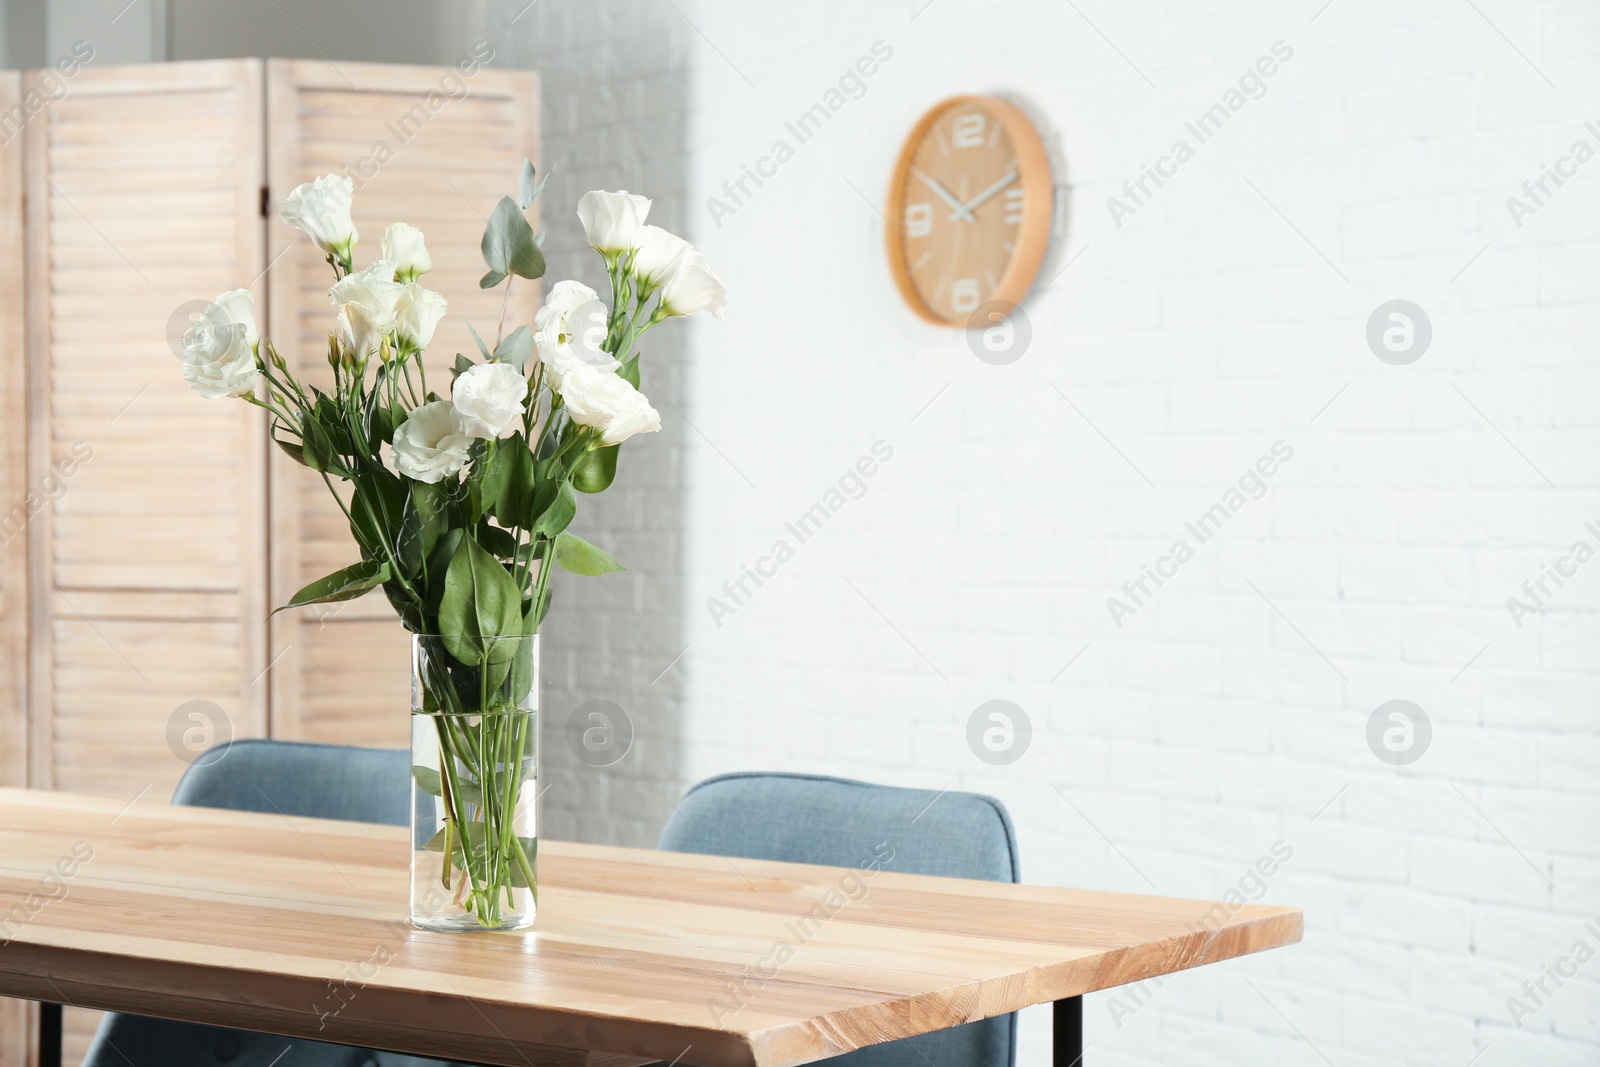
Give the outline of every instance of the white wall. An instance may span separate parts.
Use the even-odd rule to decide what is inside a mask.
[[[698,322],[647,371],[670,431],[630,446],[619,488],[585,511],[584,528],[636,568],[629,576],[560,589],[547,692],[550,832],[647,843],[687,783],[726,770],[775,767],[993,793],[1011,806],[1029,881],[1217,898],[1280,839],[1294,850],[1264,898],[1306,908],[1301,947],[1173,978],[1133,1015],[1113,1019],[1112,995],[1092,997],[1087,1020],[1094,1064],[1578,1065],[1600,1061],[1600,964],[1588,964],[1517,1029],[1506,1002],[1580,940],[1600,950],[1600,817],[1600,563],[1585,566],[1519,629],[1505,603],[1600,518],[1596,271],[1600,264],[1599,160],[1517,227],[1505,201],[1579,138],[1599,147],[1600,15],[1591,2],[1075,3],[987,1],[548,3],[529,12],[516,58],[546,71],[546,151],[567,166],[547,214],[593,183],[656,194],[729,282],[729,322]],[[925,106],[968,89],[1021,99],[1047,128],[1067,192],[1066,237],[1030,304],[1033,347],[1010,367],[979,362],[961,334],[928,328],[899,303],[886,270],[878,211],[898,143]],[[1117,629],[1105,602],[1280,439],[1294,456],[1147,606]],[[895,450],[865,491],[719,628],[705,605],[878,439]],[[1116,227],[1105,203],[1280,39],[1294,55],[1146,207]],[[894,58],[720,229],[704,206],[879,39]],[[629,757],[605,771],[577,766],[560,741],[564,714],[594,694],[623,703],[639,732]],[[1363,339],[1368,315],[1395,297],[1421,304],[1434,325],[1431,349],[1410,367],[1380,363]],[[1035,739],[1020,762],[991,768],[968,751],[964,727],[974,707],[999,697],[1025,708]],[[1421,761],[1396,770],[1368,751],[1368,715],[1392,698],[1424,707],[1435,734]],[[548,245],[556,277],[580,255],[570,222]],[[1043,1063],[1045,1027],[1031,1014],[1023,1063]]]

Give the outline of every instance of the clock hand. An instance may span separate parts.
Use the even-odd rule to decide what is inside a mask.
[[[994,195],[1016,180],[1018,176],[1017,170],[1013,170],[971,200],[962,205],[970,218],[970,213]],[[953,220],[958,217],[955,213],[949,217]]]
[[[938,196],[954,209],[951,219],[964,218],[972,223],[976,221],[964,205],[955,196],[950,193],[937,181],[915,167],[911,167],[911,172],[922,181]]]

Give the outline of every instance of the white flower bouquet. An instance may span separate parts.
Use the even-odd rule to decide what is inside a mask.
[[[588,577],[621,569],[608,553],[569,532],[580,493],[599,493],[614,481],[620,446],[635,434],[659,430],[660,416],[640,391],[639,338],[668,317],[707,311],[720,319],[726,292],[701,255],[680,238],[645,222],[651,201],[625,192],[588,192],[578,202],[578,215],[611,280],[610,307],[590,288],[573,280],[554,285],[532,323],[507,330],[503,312],[491,346],[474,331],[478,357],[456,354],[447,397],[430,390],[422,358],[447,310],[444,298],[420,284],[432,264],[421,231],[400,222],[386,228],[379,259],[356,271],[351,179],[329,174],[292,191],[280,218],[305,232],[325,254],[335,279],[329,292],[337,323],[327,336],[332,388],[303,384],[257,325],[249,290],[222,293],[184,337],[183,375],[202,398],[236,397],[268,411],[273,441],[324,480],[344,511],[362,558],[296,592],[285,608],[349,600],[381,587],[414,641],[414,712],[434,716],[440,767],[413,767],[418,787],[438,798],[442,827],[426,847],[441,854],[437,879],[456,911],[483,927],[509,925],[517,889],[535,894],[534,839],[520,832],[534,741],[528,721],[496,714],[532,707],[533,640],[549,605],[552,564]],[[500,200],[482,237],[485,289],[544,276],[542,245],[523,215],[544,185],[524,160],[517,197]]]

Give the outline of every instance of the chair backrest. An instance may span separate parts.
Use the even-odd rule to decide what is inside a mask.
[[[407,751],[251,739],[233,741],[206,752],[189,767],[174,792],[172,804],[399,825],[409,824],[409,757]]]
[[[1015,883],[1020,877],[1015,834],[1006,808],[997,800],[976,794],[888,787],[846,779],[786,773],[738,773],[708,779],[690,789],[663,830],[657,847],[664,850],[851,867],[856,867],[892,852],[880,869]],[[1015,1058],[1016,1022],[1013,1014],[868,1048],[821,1062],[832,1067],[1011,1067]]]
[[[409,823],[409,754],[405,751],[261,740],[238,740],[208,750],[189,767],[173,794],[173,804],[400,825]],[[82,1067],[283,1067],[403,1067],[447,1067],[440,1062],[351,1047],[112,1012],[104,1017]]]

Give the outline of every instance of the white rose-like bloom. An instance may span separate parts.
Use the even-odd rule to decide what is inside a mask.
[[[202,320],[190,328],[183,337],[182,374],[194,392],[205,399],[244,396],[253,392],[260,378],[255,355],[246,339],[246,328],[242,323],[231,322],[218,304],[211,304]]]
[[[711,270],[703,255],[691,248],[681,259],[676,270],[662,287],[661,302],[668,314],[679,316],[688,315],[705,310],[721,321],[726,300],[726,290],[723,284]]]
[[[654,289],[673,274],[683,256],[693,250],[688,242],[664,229],[651,225],[641,227],[638,249],[633,261],[633,271],[643,282],[646,289]]]
[[[237,289],[220,294],[208,310],[218,309],[228,322],[239,324],[245,326],[245,342],[253,350],[257,350],[259,336],[254,307],[253,293],[247,289]]]
[[[425,348],[431,342],[438,324],[446,312],[448,304],[442,295],[413,282],[404,286],[394,309],[394,329],[399,336],[419,351]]]
[[[345,346],[356,359],[363,360],[378,352],[389,329],[389,324],[381,320],[364,304],[352,302],[340,306],[338,317],[339,332]]]
[[[334,284],[329,291],[331,301],[336,308],[351,302],[364,305],[374,317],[381,321],[392,323],[397,304],[406,287],[394,281],[395,266],[391,261],[380,259],[361,271],[352,273]]]
[[[472,439],[462,432],[452,403],[446,399],[423,404],[414,409],[394,433],[391,455],[394,469],[400,474],[425,483],[436,483],[456,475],[466,463]]]
[[[618,364],[603,348],[607,333],[607,315],[605,307],[593,289],[575,280],[563,280],[554,286],[534,318],[535,340],[542,350],[547,347],[558,346],[569,348],[575,357],[593,365],[613,368]]]
[[[660,429],[660,417],[642,393],[615,373],[574,361],[564,369],[559,390],[571,418],[579,424],[600,430],[602,445],[617,445],[640,432],[654,432]]]
[[[519,427],[528,390],[527,379],[513,366],[506,363],[487,363],[473,366],[457,378],[452,389],[452,399],[460,431],[474,438],[489,439],[510,437]]]
[[[305,232],[323,252],[347,259],[358,237],[350,212],[353,195],[353,183],[351,177],[329,174],[298,186],[285,200],[279,216],[283,222]]]
[[[612,192],[595,190],[585,193],[579,200],[577,212],[591,247],[603,254],[623,253],[638,247],[639,234],[651,205],[649,198],[623,191]]]
[[[425,246],[423,231],[406,223],[397,222],[388,225],[381,243],[381,258],[395,265],[395,279],[402,282],[413,281],[431,269],[431,258]]]

